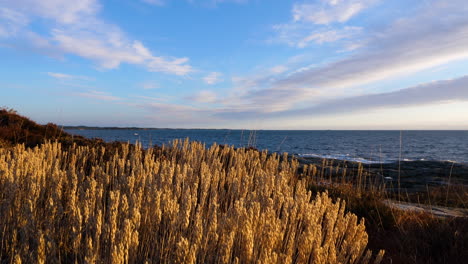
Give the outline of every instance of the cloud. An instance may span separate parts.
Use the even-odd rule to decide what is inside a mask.
[[[152,72],[160,72],[182,76],[194,71],[188,63],[188,58],[179,58],[156,56],[140,41],[130,39],[118,26],[105,22],[98,17],[100,6],[97,0],[83,0],[76,3],[64,0],[46,0],[40,1],[24,0],[6,1],[2,14],[8,10],[9,17],[19,17],[10,14],[20,14],[29,21],[45,19],[52,22],[49,35],[34,33],[27,23],[15,23],[23,32],[27,42],[31,42],[37,49],[55,50],[62,53],[76,55],[96,62],[101,69],[116,69],[123,63],[139,65]],[[12,29],[5,30],[3,26],[0,26],[0,37],[7,37],[11,35]]]
[[[274,74],[278,74],[286,72],[289,69],[286,66],[282,65],[277,65],[277,66],[270,68],[270,72]]]
[[[217,4],[227,3],[232,2],[230,3],[244,4],[250,1],[248,0],[186,0],[186,2],[191,3],[196,3],[200,2],[205,5],[212,7],[217,6]],[[142,2],[153,5],[158,6],[163,6],[168,2],[170,2],[170,0],[141,0]]]
[[[165,1],[163,0],[141,0],[141,1],[152,5],[163,6],[165,3]]]
[[[82,97],[100,100],[107,101],[118,101],[122,99],[120,98],[104,92],[96,91],[92,90],[87,92],[77,93],[72,94],[72,95]]]
[[[362,33],[362,27],[347,26],[340,28],[331,29],[327,27],[325,28],[318,28],[310,24],[298,23],[292,22],[294,23],[275,25],[274,29],[278,34],[273,41],[287,44],[290,46],[300,48],[304,48],[314,43],[319,45],[329,43],[333,43],[339,41],[353,39],[357,37]]]
[[[91,80],[91,78],[84,76],[72,75],[60,73],[51,72],[47,72],[47,76],[48,75],[54,78],[64,80]]]
[[[276,42],[285,43],[293,47],[304,48],[313,44],[323,45],[323,44],[347,41],[355,43],[357,38],[362,34],[362,28],[348,25],[344,26],[340,24],[346,22],[352,17],[355,16],[363,10],[369,7],[380,0],[322,0],[314,3],[307,2],[298,4],[294,4],[291,12],[294,19],[290,22],[273,26],[273,30],[277,33],[276,37],[270,40],[270,42]],[[344,43],[348,46],[352,45],[349,43]],[[345,48],[345,50],[350,50],[350,48]]]
[[[288,109],[283,111],[275,112],[241,111],[232,111],[232,109],[226,109],[218,114],[220,117],[229,118],[250,118],[254,115],[256,118],[279,117],[308,117],[359,112],[367,112],[378,109],[398,108],[443,103],[449,103],[463,101],[468,101],[468,75],[456,79],[436,81],[422,84],[415,86],[395,91],[373,94],[368,94],[337,99],[326,100],[309,107],[297,109]]]
[[[140,84],[141,87],[146,90],[155,89],[160,88],[160,85],[159,84],[155,82],[147,81],[148,82],[144,82]]]
[[[209,114],[212,111],[208,111],[208,110],[190,106],[167,103],[151,102],[153,103],[144,103],[136,105],[137,107],[142,108],[150,113],[149,115],[144,117],[146,123],[151,122],[153,126],[157,126],[161,127],[161,123],[165,126],[174,128],[179,127],[191,128],[198,127],[202,124],[219,124],[219,121],[214,121],[217,119]]]
[[[211,85],[222,82],[224,80],[220,77],[222,77],[222,74],[218,72],[211,72],[211,73],[204,77],[203,79],[205,83]]]
[[[0,37],[10,37],[16,35],[19,30],[28,24],[29,21],[28,21],[27,17],[20,13],[8,8],[0,7]]]
[[[151,118],[165,124],[170,124],[174,126],[182,126],[189,127],[194,125],[205,124],[214,125],[223,123],[229,123],[229,120],[236,120],[236,122],[240,122],[248,120],[278,120],[278,118],[308,118],[355,113],[372,113],[377,110],[394,109],[409,107],[462,102],[468,102],[468,75],[454,79],[431,82],[395,91],[355,96],[351,96],[343,98],[324,100],[311,106],[294,109],[285,109],[281,111],[259,111],[253,108],[232,108],[228,106],[216,108],[203,108],[179,104],[154,102],[150,103],[147,102],[137,105],[144,108],[158,118]]]
[[[216,102],[217,98],[217,96],[214,92],[206,90],[202,90],[196,94],[187,98],[188,100],[193,101],[199,103],[211,103]]]
[[[378,110],[397,109],[409,107],[462,102],[468,102],[468,75],[455,79],[445,80],[426,83],[411,87],[402,89],[396,91],[354,96],[336,99],[325,100],[308,107],[304,107],[296,109],[287,109],[280,111],[274,111],[266,112],[255,109],[243,108],[231,108],[228,106],[216,108],[204,108],[180,104],[157,102],[158,98],[147,98],[141,97],[144,101],[138,104],[131,105],[146,109],[152,115],[147,117],[156,124],[163,124],[174,127],[200,127],[201,124],[211,127],[219,127],[223,124],[229,124],[233,119],[238,124],[247,124],[243,121],[253,120],[276,121],[272,127],[278,127],[277,120],[280,119],[289,120],[292,118],[298,119],[320,117],[335,115],[340,115],[354,113],[374,113]]]
[[[297,45],[300,48],[306,47],[312,41],[318,44],[328,43],[329,42],[334,42],[343,39],[349,38],[354,36],[358,33],[361,32],[362,28],[358,27],[345,27],[344,29],[340,30],[332,30],[320,32],[315,32],[301,40]]]
[[[212,2],[217,3],[225,3],[230,2],[240,4],[244,4],[250,1],[248,0],[211,0]]]
[[[444,80],[427,83],[412,87],[386,93],[370,94],[333,100],[328,101],[306,109],[288,111],[284,113],[294,115],[301,113],[304,115],[320,115],[349,112],[368,111],[373,109],[390,108],[397,108],[411,106],[427,105],[437,103],[445,103],[459,101],[468,101],[468,75],[456,79],[448,80]]]
[[[154,102],[152,103],[145,104],[142,106],[150,108],[152,111],[157,112],[165,112],[167,111],[173,113],[178,113],[178,115],[183,115],[188,116],[191,112],[195,111],[199,111],[199,109],[195,107],[184,105],[165,103]]]
[[[59,30],[53,31],[53,39],[58,43],[60,48],[65,52],[75,54],[98,62],[100,67],[104,69],[113,69],[118,68],[121,63],[125,63],[145,66],[148,71],[155,72],[160,72],[178,75],[185,75],[192,71],[192,67],[185,63],[189,60],[186,58],[176,58],[172,59],[153,56],[139,41],[135,41],[131,42],[124,39],[122,35],[117,31],[112,32],[110,28],[106,33],[98,34],[98,32],[92,32],[88,31],[71,33],[66,31]]]
[[[52,20],[59,24],[67,24],[69,25],[79,23],[83,20],[86,20],[95,15],[100,10],[100,6],[97,0],[83,0],[72,3],[70,1],[62,0],[17,0],[13,1],[5,0],[1,0],[0,2],[4,7],[27,16],[44,18]]]
[[[468,58],[468,7],[463,0],[454,0],[449,3],[445,1],[436,1],[427,7],[420,9],[416,15],[400,19],[394,22],[385,29],[370,34],[366,46],[349,56],[318,67],[307,68],[292,74],[287,74],[263,87],[253,86],[243,89],[248,91],[235,101],[239,101],[257,108],[266,107],[280,111],[296,107],[300,103],[314,103],[324,99],[357,93],[356,87],[377,81],[392,79],[418,72],[455,61]],[[447,18],[446,14],[451,14]]]
[[[130,97],[132,97],[141,100],[145,102],[151,101],[154,102],[154,101],[159,102],[163,102],[168,101],[168,100],[167,96],[162,96],[160,97],[148,96],[134,95]]]
[[[307,3],[295,4],[293,7],[293,17],[295,22],[302,21],[311,22],[315,24],[327,25],[335,22],[344,23],[365,9],[373,5],[378,0],[322,0],[317,3]]]

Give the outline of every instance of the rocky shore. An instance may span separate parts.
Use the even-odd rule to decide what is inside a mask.
[[[313,157],[302,157],[294,156],[303,166],[304,164],[316,166],[318,172],[321,172],[323,177],[340,178],[345,178],[352,181],[357,179],[360,173],[369,182],[380,184],[385,183],[388,190],[397,189],[399,180],[399,186],[404,190],[410,192],[414,192],[423,190],[428,187],[435,186],[460,185],[468,185],[468,164],[459,163],[444,161],[405,161],[390,163],[384,163],[362,164],[358,162],[330,159],[325,159]]]

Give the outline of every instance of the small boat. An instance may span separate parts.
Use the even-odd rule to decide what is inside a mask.
[[[138,136],[138,133],[134,133],[135,136]]]

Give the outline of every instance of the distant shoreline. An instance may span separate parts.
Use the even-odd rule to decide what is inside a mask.
[[[160,130],[171,129],[169,128],[151,128],[131,127],[104,127],[84,126],[62,126],[63,129],[78,130]]]
[[[60,128],[74,130],[72,129],[83,130],[216,130],[249,131],[369,131],[376,132],[381,131],[385,132],[392,131],[401,131],[405,132],[418,131],[468,131],[468,129],[412,129],[408,130],[402,129],[401,130],[397,129],[266,129],[228,128],[169,128],[161,127],[163,128],[149,127],[111,127],[89,126],[64,126],[60,125]]]
[[[213,128],[154,128],[134,127],[106,127],[86,126],[60,126],[64,129],[73,130],[249,130],[247,129],[238,129],[218,128],[219,129]]]

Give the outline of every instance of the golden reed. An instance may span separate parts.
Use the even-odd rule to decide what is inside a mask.
[[[363,220],[359,221],[354,214],[346,213],[344,200],[333,202],[325,192],[314,197],[305,185],[315,169],[306,167],[299,175],[297,161],[288,161],[287,156],[269,155],[265,152],[213,145],[208,149],[202,144],[185,140],[157,149],[144,150],[139,146],[123,144],[121,148],[110,150],[100,147],[73,147],[65,149],[58,143],[47,143],[33,149],[26,149],[22,144],[10,149],[0,149],[0,262],[15,263],[220,263],[356,263],[381,262],[383,250],[374,256],[366,247],[368,239]]]

